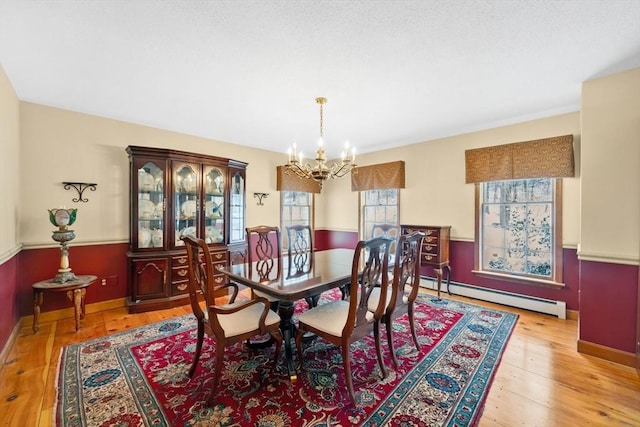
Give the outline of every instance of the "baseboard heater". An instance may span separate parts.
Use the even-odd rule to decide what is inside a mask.
[[[450,290],[452,294],[463,296],[476,299],[529,310],[556,316],[561,319],[566,319],[566,303],[562,301],[558,301],[546,299],[481,287],[455,282],[450,282]],[[435,278],[425,276],[421,276],[420,286],[432,290],[437,291],[437,283]],[[446,283],[444,280],[441,286],[441,294],[446,296]]]

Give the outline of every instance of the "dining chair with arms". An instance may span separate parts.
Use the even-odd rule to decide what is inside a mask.
[[[414,304],[419,291],[420,277],[420,263],[422,243],[425,233],[419,232],[402,235],[398,238],[391,282],[389,301],[381,320],[386,326],[387,340],[394,366],[397,370],[398,363],[394,348],[392,333],[392,322],[403,314],[407,313],[413,340],[418,351],[420,348],[415,327]]]
[[[283,339],[280,329],[280,316],[270,309],[269,301],[259,297],[249,300],[220,305],[216,304],[215,297],[215,291],[213,265],[209,248],[205,241],[191,236],[182,236],[187,251],[188,269],[189,274],[188,289],[192,309],[197,321],[197,342],[193,361],[189,371],[189,377],[193,377],[200,357],[205,333],[216,340],[216,356],[215,371],[207,403],[211,405],[215,397],[223,366],[225,349],[230,346],[258,335],[270,334],[276,345],[273,365],[277,363]],[[237,286],[232,283],[220,286]],[[201,306],[202,298],[205,306]]]
[[[353,387],[350,363],[350,344],[374,331],[378,365],[383,379],[387,375],[382,356],[379,337],[379,321],[384,314],[387,298],[389,260],[388,253],[392,240],[384,237],[378,237],[365,241],[358,242],[353,258],[349,288],[349,299],[332,301],[319,305],[304,312],[298,316],[298,327],[295,338],[300,370],[304,364],[304,355],[302,349],[302,338],[305,333],[310,332],[336,345],[341,347],[345,379],[352,405],[357,405]],[[370,310],[369,297],[372,291],[377,288],[381,291],[378,305],[374,310]]]

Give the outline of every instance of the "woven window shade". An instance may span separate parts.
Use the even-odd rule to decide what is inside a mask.
[[[405,188],[405,161],[395,161],[392,162],[360,167],[351,172],[351,183],[352,191],[361,191],[381,189],[390,189]]]
[[[466,183],[486,182],[500,180],[537,178],[541,177],[550,178],[571,177],[575,176],[573,145],[573,135],[562,136],[469,150],[465,150]]]
[[[302,178],[294,174],[285,173],[284,166],[277,166],[277,191],[293,191],[315,193],[321,193],[321,187],[319,183],[313,179],[309,178],[309,179]]]

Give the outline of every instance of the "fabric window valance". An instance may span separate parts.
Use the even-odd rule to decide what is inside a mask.
[[[521,142],[469,150],[465,150],[465,165],[466,183],[472,183],[514,179],[575,177],[573,145],[573,134],[555,137]]]
[[[360,191],[386,189],[405,188],[405,163],[403,160],[379,164],[359,167],[356,170],[351,172],[351,183],[352,191]]]
[[[277,191],[293,191],[315,193],[321,193],[321,187],[319,183],[313,179],[309,178],[309,179],[302,178],[294,174],[285,173],[285,170],[283,166],[277,166]]]

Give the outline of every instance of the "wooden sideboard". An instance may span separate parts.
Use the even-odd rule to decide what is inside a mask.
[[[434,270],[437,280],[437,289],[438,299],[440,299],[441,285],[444,269],[447,273],[447,294],[451,294],[449,288],[451,274],[451,270],[449,258],[450,226],[407,225],[403,224],[401,227],[401,234],[409,234],[413,232],[418,231],[425,233],[422,243],[421,265],[431,266]]]

